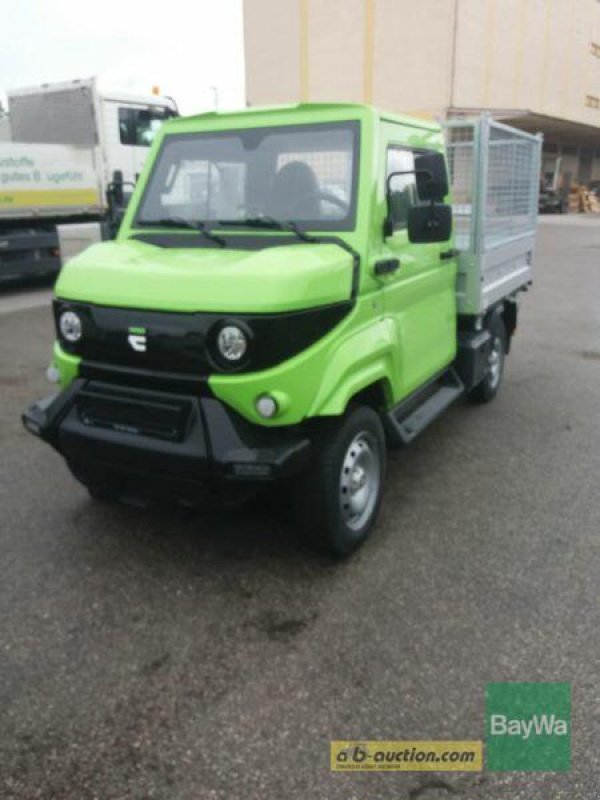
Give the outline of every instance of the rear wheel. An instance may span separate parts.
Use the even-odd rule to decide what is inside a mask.
[[[491,320],[488,327],[491,337],[491,345],[487,360],[484,379],[467,394],[472,401],[483,403],[491,401],[498,392],[503,378],[507,341],[506,329],[503,321],[499,314],[495,314]]]
[[[294,502],[301,530],[321,547],[337,557],[347,556],[364,542],[374,524],[381,502],[386,456],[384,432],[378,415],[370,408],[364,406],[353,408],[325,434],[314,441],[313,459],[309,472],[296,488]]]
[[[85,485],[91,498],[92,499],[97,502],[104,503],[114,503],[118,501],[118,496],[116,492],[106,485],[98,483],[86,483]]]
[[[100,474],[81,471],[76,465],[69,464],[71,471],[76,479],[87,489],[91,499],[98,502],[105,503],[114,503],[119,501],[119,485],[116,477],[105,473]]]

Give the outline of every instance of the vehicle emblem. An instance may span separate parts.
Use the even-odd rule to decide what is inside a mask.
[[[146,352],[147,348],[147,342],[146,329],[139,327],[130,327],[129,330],[128,341],[133,350],[137,352]]]

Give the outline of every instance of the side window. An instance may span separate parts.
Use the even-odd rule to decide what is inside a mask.
[[[159,108],[153,109],[125,107],[119,107],[118,112],[119,136],[121,144],[136,146],[150,146],[157,131],[161,125],[170,115],[169,110]]]
[[[390,187],[390,209],[394,230],[401,230],[407,228],[408,209],[419,203],[417,192],[415,175],[413,174],[398,175],[392,179]],[[405,148],[392,146],[387,149],[386,181],[393,172],[409,172],[414,170],[414,153],[410,150]]]

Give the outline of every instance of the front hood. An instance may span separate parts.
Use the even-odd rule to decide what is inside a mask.
[[[245,312],[264,313],[304,309],[341,302],[350,299],[352,283],[352,257],[336,244],[312,244],[295,242],[253,250],[233,249],[230,239],[226,248],[165,248],[131,239],[93,245],[65,265],[60,274],[55,290],[56,297],[98,305],[170,311]]]

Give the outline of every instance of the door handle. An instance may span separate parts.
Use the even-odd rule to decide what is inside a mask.
[[[440,260],[448,260],[453,258],[459,255],[459,251],[455,249],[450,249],[439,253],[441,254],[440,255]]]
[[[389,274],[397,270],[400,266],[400,260],[397,258],[391,258],[389,259],[384,259],[376,261],[374,267],[374,271],[377,276]]]

